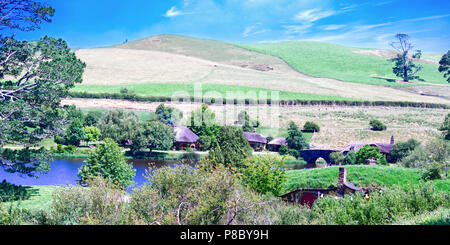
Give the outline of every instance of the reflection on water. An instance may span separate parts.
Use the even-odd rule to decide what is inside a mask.
[[[8,173],[3,170],[3,168],[0,168],[0,181],[5,180],[10,183],[18,185],[72,185],[77,184],[78,176],[77,178],[78,170],[84,163],[85,159],[60,159],[52,161],[49,173],[44,174],[40,174],[38,178],[31,178],[25,175],[21,175],[17,173]],[[164,166],[168,166],[175,167],[176,165],[183,164],[175,160],[158,160],[136,159],[131,159],[127,161],[134,166],[132,167],[137,170],[134,180],[137,187],[149,182],[148,181],[145,176],[145,170],[148,169],[150,164],[157,168]]]

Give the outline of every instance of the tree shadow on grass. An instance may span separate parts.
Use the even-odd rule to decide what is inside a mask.
[[[39,195],[39,190],[30,186],[23,186],[12,184],[3,180],[0,184],[0,202],[8,202],[22,200],[28,200],[33,196]]]
[[[372,78],[382,80],[392,83],[396,83],[396,79],[388,78],[378,77],[374,77]]]

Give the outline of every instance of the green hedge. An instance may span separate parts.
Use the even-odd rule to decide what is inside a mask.
[[[375,106],[398,107],[432,108],[449,109],[450,107],[445,104],[399,101],[353,101],[321,100],[299,100],[280,100],[278,101],[281,106],[294,106],[299,105],[303,106],[312,105],[358,106]],[[69,92],[69,96],[75,98],[109,99],[118,99],[142,102],[168,102],[172,101],[172,97],[160,96],[146,96],[127,93],[99,93],[79,92],[75,92]],[[271,105],[272,104],[277,104],[277,101],[269,99],[266,101],[258,101],[247,99],[244,100],[245,104],[254,104],[259,103]],[[204,101],[209,101],[205,104],[215,104],[215,98],[204,98]],[[183,100],[186,102],[195,102],[195,97],[190,97]],[[238,104],[239,100],[235,98],[231,104]],[[225,99],[222,103],[229,104]],[[178,102],[184,102],[181,98]]]

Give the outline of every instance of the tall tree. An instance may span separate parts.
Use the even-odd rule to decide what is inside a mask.
[[[201,107],[191,113],[191,116],[188,122],[189,129],[199,136],[209,136],[211,140],[211,145],[215,145],[217,135],[218,135],[220,128],[215,119],[215,115],[207,105],[203,104]]]
[[[18,41],[13,38],[14,31],[31,31],[37,29],[42,22],[49,22],[55,10],[36,1],[26,0],[2,0],[0,4],[0,50],[0,148],[7,144],[16,144],[25,146],[26,150],[44,139],[52,137],[61,133],[69,123],[65,118],[65,111],[60,104],[61,98],[67,96],[68,90],[77,83],[81,83],[85,65],[69,48],[64,40],[51,38],[46,36],[35,42]],[[11,152],[0,149],[0,167],[4,167],[7,171],[31,174],[32,172],[49,168],[43,166],[45,162],[41,153],[25,150],[17,151],[16,158],[12,153],[5,157],[5,152]],[[8,32],[11,36],[5,36]]]
[[[447,78],[447,80],[450,84],[450,49],[446,54],[445,53],[439,62],[440,65],[438,69],[439,71],[444,73],[444,78]]]
[[[390,60],[396,64],[393,68],[393,71],[395,75],[402,78],[406,82],[420,78],[416,74],[421,71],[423,67],[414,63],[413,60],[416,59],[420,59],[421,55],[421,51],[417,50],[412,56],[410,53],[414,47],[410,41],[408,34],[398,34],[394,37],[398,40],[389,44],[398,52],[396,58]]]
[[[286,139],[288,145],[290,149],[293,149],[298,151],[301,150],[305,149],[307,146],[302,133],[299,129],[297,125],[292,121],[289,123],[288,130],[288,136]]]
[[[163,105],[165,104],[160,104],[157,108],[155,112],[156,116],[157,114],[157,119],[167,124],[172,125],[177,125],[183,117],[183,113],[175,108],[170,107]]]
[[[143,148],[149,148],[150,151],[155,150],[169,150],[173,146],[174,138],[174,133],[172,128],[166,124],[160,121],[149,121],[139,126],[133,139],[133,142],[131,146],[133,153],[135,153]]]
[[[135,112],[131,111],[119,110],[111,110],[105,113],[99,121],[97,126],[101,130],[103,138],[110,138],[123,145],[127,143],[127,141],[132,140],[135,136],[139,123],[139,116]]]
[[[252,155],[252,149],[249,144],[247,139],[244,136],[242,128],[238,127],[225,126],[221,127],[218,135],[217,140],[212,147],[209,152],[208,159],[214,165],[220,164],[224,166],[229,167],[240,168],[244,166],[244,159]]]
[[[130,165],[127,162],[122,148],[111,139],[105,139],[103,143],[96,147],[94,151],[90,152],[89,157],[84,165],[79,169],[78,176],[80,179],[80,183],[86,183],[94,177],[99,176],[111,181],[118,186],[122,188],[128,187],[134,184],[134,178],[136,170]]]

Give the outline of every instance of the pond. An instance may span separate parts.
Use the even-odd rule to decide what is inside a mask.
[[[35,186],[40,185],[73,185],[77,184],[78,176],[77,178],[78,170],[84,163],[85,159],[58,159],[51,162],[50,172],[43,174],[39,174],[39,178],[34,178],[16,173],[6,173],[3,168],[0,168],[0,181],[5,180],[10,183],[18,185],[31,185]],[[137,187],[149,182],[144,176],[146,168],[147,170],[150,163],[153,163],[156,168],[164,166],[169,166],[174,167],[182,163],[176,160],[158,160],[136,159],[131,159],[127,161],[134,166],[132,167],[137,170],[134,180]]]

